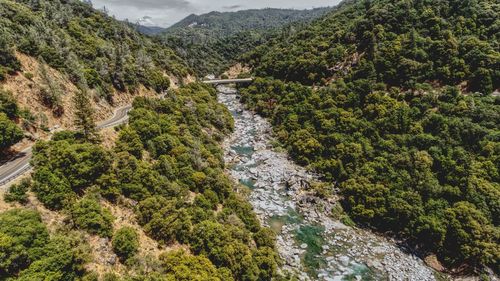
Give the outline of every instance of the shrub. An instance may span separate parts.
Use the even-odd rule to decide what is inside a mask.
[[[13,119],[19,116],[19,108],[17,103],[11,92],[4,91],[0,90],[0,112],[5,113],[9,119]]]
[[[28,199],[27,191],[29,190],[31,183],[32,182],[28,179],[24,179],[18,184],[14,184],[10,186],[7,193],[5,194],[4,199],[7,203],[13,202],[17,202],[23,204],[27,203]]]
[[[186,254],[184,251],[177,251],[161,255],[160,260],[167,276],[167,280],[190,281],[206,281],[233,280],[232,277],[223,271],[218,271],[216,267],[206,258],[202,256],[194,256]]]
[[[76,227],[88,231],[89,233],[98,235],[102,237],[111,237],[113,228],[112,224],[114,219],[111,213],[108,209],[102,207],[97,199],[89,196],[83,198],[75,204],[71,210],[70,209],[71,218]]]
[[[125,127],[124,129],[120,131],[119,138],[116,142],[115,152],[127,152],[134,156],[138,159],[142,158],[143,145],[139,136],[135,130],[131,130],[129,127]]]
[[[15,209],[0,214],[0,276],[13,275],[28,266],[30,262],[38,257],[42,248],[48,241],[49,237],[48,232],[45,226],[42,222],[40,215],[34,211],[22,209]]]
[[[275,245],[276,235],[272,229],[268,228],[261,228],[259,231],[254,234],[254,239],[257,246],[258,247],[264,247],[275,248]]]
[[[62,209],[65,205],[71,198],[76,197],[76,195],[71,189],[67,180],[59,177],[48,169],[47,166],[39,169],[34,173],[33,177],[34,181],[33,185],[33,189],[38,199],[42,202],[44,206],[52,210],[58,210]]]
[[[27,80],[32,80],[34,77],[34,75],[30,72],[25,72],[24,74],[25,78],[29,79]]]
[[[8,148],[14,144],[20,141],[23,137],[23,133],[21,129],[13,122],[9,119],[5,113],[0,112],[0,152]]]
[[[21,281],[42,280],[61,280],[63,281],[78,280],[85,272],[84,264],[88,261],[89,256],[82,251],[82,241],[71,236],[56,236],[49,241],[40,252],[40,255],[37,260],[33,261],[28,268],[20,273],[17,280]]]
[[[115,232],[112,240],[112,244],[114,252],[119,256],[122,261],[125,261],[137,253],[139,246],[138,235],[134,229],[130,227],[124,227]]]

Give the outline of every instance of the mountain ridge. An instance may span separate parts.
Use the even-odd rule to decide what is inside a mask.
[[[274,9],[256,9],[233,12],[213,12],[201,15],[192,14],[166,30],[160,36],[180,56],[184,58],[200,77],[209,74],[221,74],[240,55],[265,42],[270,35],[286,25],[295,25],[304,24],[329,12],[333,9],[329,7],[306,10]]]

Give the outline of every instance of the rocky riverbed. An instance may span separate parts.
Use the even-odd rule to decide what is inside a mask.
[[[315,176],[291,161],[285,153],[275,151],[272,147],[272,128],[266,120],[244,108],[235,90],[220,86],[219,102],[225,104],[232,113],[235,120],[235,132],[224,141],[225,159],[231,176],[251,190],[249,199],[263,224],[272,228],[277,232],[277,244],[279,253],[284,262],[283,270],[293,272],[302,280],[413,280],[417,281],[435,280],[434,270],[424,265],[423,261],[397,247],[395,242],[365,230],[346,226],[338,220],[332,218],[331,213],[337,203],[333,200],[323,200],[313,196],[306,192],[308,185],[317,180]]]

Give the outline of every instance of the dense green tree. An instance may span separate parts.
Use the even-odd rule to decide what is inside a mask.
[[[272,229],[268,228],[261,228],[259,231],[254,234],[254,238],[255,242],[258,247],[263,247],[274,248],[275,246],[276,235],[274,231]]]
[[[85,273],[85,263],[89,261],[88,253],[83,252],[81,245],[81,241],[72,237],[58,236],[51,239],[49,243],[44,247],[40,253],[40,258],[32,263],[28,268],[20,272],[18,280],[26,281],[31,280],[60,280],[69,281],[76,280]]]
[[[47,229],[43,223],[39,214],[34,211],[22,209],[14,209],[0,214],[0,247],[2,250],[0,253],[0,274],[3,276],[12,276],[16,274],[21,270],[28,267],[31,262],[38,259],[42,256],[41,252],[43,248],[49,240],[49,235]]]
[[[0,112],[0,152],[8,148],[23,139],[23,132],[14,122],[9,119],[5,113]]]
[[[120,152],[127,152],[134,156],[138,159],[142,158],[143,145],[139,136],[136,131],[130,129],[127,127],[121,130],[117,141],[116,142],[115,151]]]
[[[167,254],[163,254],[160,258],[163,267],[166,273],[166,280],[192,281],[203,281],[208,280],[212,281],[233,280],[232,277],[219,270],[206,258],[202,256],[192,256],[187,254],[183,251],[175,251]]]
[[[122,227],[115,232],[112,239],[113,251],[124,261],[126,261],[137,253],[139,248],[139,238],[136,230],[130,227]]]
[[[59,177],[47,168],[39,168],[33,176],[34,182],[32,188],[36,195],[39,200],[48,208],[54,210],[59,210],[63,208],[72,199],[77,195],[71,188],[68,181],[63,178]]]
[[[99,146],[95,144],[87,143],[80,143],[71,138],[48,142],[40,142],[35,145],[32,163],[36,166],[41,168],[34,173],[34,188],[35,192],[43,192],[48,196],[53,196],[66,197],[73,192],[79,194],[96,182],[98,178],[109,170],[111,161],[109,153]],[[68,187],[72,192],[68,192]]]
[[[185,208],[183,208],[181,203],[174,201],[169,201],[161,197],[152,197],[141,202],[138,209],[139,220],[144,226],[145,231],[158,240],[166,244],[171,244],[177,241],[181,243],[185,242],[190,235],[191,229],[191,220],[189,214]]]
[[[488,264],[496,267],[499,259],[499,245],[494,241],[498,241],[498,234],[493,225],[490,224],[485,216],[471,204],[467,202],[459,202],[447,211],[448,225],[447,233],[444,242],[445,247],[446,259],[451,259],[452,262],[459,262],[465,260],[472,261],[478,264]]]
[[[73,102],[75,109],[74,125],[82,134],[84,139],[90,141],[96,141],[98,138],[98,134],[96,128],[94,117],[94,111],[90,102],[90,97],[85,85],[81,84],[79,91],[76,92],[74,97]]]
[[[98,235],[104,237],[111,237],[113,232],[113,222],[114,218],[111,213],[108,209],[102,207],[98,199],[88,196],[83,198],[78,201],[71,207],[70,211],[71,219],[75,226],[75,227],[86,230],[90,233]]]
[[[364,77],[370,73],[364,70],[356,73],[359,77],[350,77],[348,72],[344,80],[333,81],[327,86],[314,89],[295,83],[287,83],[279,80],[258,78],[250,85],[240,89],[243,101],[259,113],[270,118],[277,136],[295,160],[319,172],[339,190],[342,196],[342,204],[355,221],[408,239],[411,243],[424,251],[437,253],[447,266],[465,262],[472,266],[489,265],[494,268],[497,215],[498,168],[493,164],[498,161],[497,140],[498,106],[496,97],[477,95],[463,95],[458,88],[452,87],[431,90],[430,85],[424,84],[418,85],[420,90],[388,89],[386,85],[371,85]],[[453,216],[464,217],[455,221],[469,220],[468,225],[482,225],[477,228],[466,228],[457,223],[450,225]],[[456,215],[452,207],[458,202],[467,202],[471,208],[461,207]],[[478,234],[478,228],[486,230]]]
[[[279,259],[276,252],[271,248],[267,247],[263,247],[253,252],[253,257],[256,261],[256,265],[258,268],[258,280],[273,280],[278,276],[277,273],[279,267],[279,263],[277,262]]]
[[[13,74],[21,69],[21,64],[17,59],[14,53],[13,45],[9,34],[2,30],[0,33],[0,81],[4,80],[7,74]]]
[[[0,112],[6,114],[9,119],[13,119],[19,116],[20,112],[19,106],[18,105],[11,92],[0,90]]]

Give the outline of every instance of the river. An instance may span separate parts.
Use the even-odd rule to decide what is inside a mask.
[[[413,280],[417,281],[436,280],[433,270],[429,268],[419,259],[396,246],[396,242],[362,229],[347,226],[331,216],[338,203],[334,200],[323,200],[310,195],[304,190],[309,183],[317,181],[317,177],[292,162],[285,153],[272,149],[274,141],[270,124],[263,118],[245,109],[234,89],[220,86],[218,100],[230,110],[235,120],[235,132],[223,142],[228,172],[234,180],[239,182],[250,190],[249,199],[263,225],[271,227],[277,234],[277,249],[283,261],[282,270],[295,273],[302,280]]]

